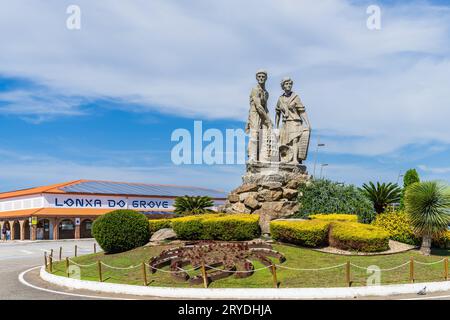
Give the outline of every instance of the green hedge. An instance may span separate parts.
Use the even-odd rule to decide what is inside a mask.
[[[389,233],[381,228],[372,225],[350,222],[333,222],[330,230],[329,241],[330,245],[339,249],[366,252],[374,252],[385,251],[389,249]]]
[[[250,240],[260,236],[259,215],[243,214],[226,214],[220,213],[218,214],[208,214],[188,216],[178,218],[154,220],[150,221],[150,229],[154,232],[162,228],[173,228],[179,239],[186,240],[214,240],[233,241]]]
[[[330,221],[343,221],[358,222],[358,216],[354,214],[313,214],[315,215],[310,215],[309,218],[314,219]]]
[[[446,249],[450,249],[450,232],[448,229],[447,231],[440,235],[434,237],[432,243],[433,246],[439,248]]]
[[[390,239],[404,243],[414,245],[418,245],[421,243],[421,239],[414,234],[413,229],[410,222],[409,216],[405,212],[401,211],[395,211],[393,212],[388,212],[377,215],[376,219],[372,224],[385,230],[390,234]]]
[[[145,245],[149,241],[150,235],[150,230],[147,217],[143,214],[132,210],[116,210],[101,216],[94,221],[92,228],[92,234],[102,249],[107,253],[116,253],[126,251]]]
[[[308,220],[304,221],[272,221],[270,224],[270,230],[272,238],[278,241],[290,243],[308,247],[314,247],[325,246],[327,243],[328,233],[330,222],[322,220]]]

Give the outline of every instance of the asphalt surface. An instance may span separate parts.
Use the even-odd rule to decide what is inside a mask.
[[[67,240],[65,241],[42,241],[34,242],[26,241],[0,242],[0,300],[16,300],[20,299],[31,300],[51,300],[118,299],[159,299],[156,297],[142,297],[138,296],[106,294],[85,290],[73,290],[50,284],[42,280],[39,276],[39,267],[43,265],[44,261],[44,252],[50,253],[52,249],[54,258],[59,257],[59,248],[62,247],[62,258],[74,256],[74,245],[78,246],[78,255],[93,253],[94,244],[94,240]],[[353,300],[361,300],[372,299],[376,300],[393,299],[413,299],[450,300],[450,291],[423,295],[411,294],[386,297],[376,297],[356,298]],[[22,281],[18,280],[22,275]]]

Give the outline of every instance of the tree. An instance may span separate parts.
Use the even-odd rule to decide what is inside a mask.
[[[419,182],[420,182],[420,178],[416,169],[411,169],[407,170],[403,178],[403,187],[405,188],[414,183]]]
[[[400,203],[400,208],[403,209],[404,209],[404,198],[405,192],[408,186],[414,184],[412,183],[420,182],[420,178],[418,173],[416,169],[410,169],[405,172],[403,179],[403,186]]]
[[[380,184],[378,181],[376,185],[372,182],[369,182],[369,184],[364,183],[361,189],[360,189],[367,198],[372,202],[374,207],[377,214],[382,213],[385,211],[388,205],[399,202],[401,194],[401,190],[397,184],[389,183],[384,183]]]
[[[435,181],[430,181],[426,182],[417,182],[408,186],[405,195],[405,210],[410,217],[411,223],[415,232],[422,237],[421,253],[425,255],[429,255],[431,250],[431,245],[432,237],[446,231],[450,222],[450,193],[445,185]]]
[[[175,198],[174,205],[175,209],[174,212],[180,215],[201,214],[211,212],[210,207],[214,206],[214,203],[210,197],[206,196],[193,196],[195,197],[187,196],[183,196]]]

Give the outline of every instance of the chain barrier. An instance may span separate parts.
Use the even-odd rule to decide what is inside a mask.
[[[297,268],[289,267],[281,265],[274,265],[277,267],[284,269],[286,269],[298,271],[316,271],[327,270],[342,267],[346,265],[346,263],[342,263],[344,264],[341,264],[333,266],[320,268],[315,269]]]
[[[444,258],[438,261],[428,263],[426,262],[422,262],[414,260],[415,263],[422,265],[432,265],[440,263],[444,261],[446,259]]]
[[[71,259],[69,257],[68,261],[74,265],[81,267],[90,267],[98,264],[96,263],[98,262],[95,262],[91,264],[81,264],[77,263]]]
[[[409,264],[410,262],[408,261],[398,266],[392,267],[393,268],[382,269],[378,269],[376,270],[383,271],[389,271],[397,269],[405,266]],[[368,267],[364,267],[351,263],[350,264],[350,265],[356,268],[364,270],[368,270],[370,268]]]
[[[121,267],[117,267],[109,265],[101,261],[99,262],[104,266],[112,269],[123,270],[129,270],[134,269],[138,267],[141,267],[141,264],[135,265],[137,266]]]

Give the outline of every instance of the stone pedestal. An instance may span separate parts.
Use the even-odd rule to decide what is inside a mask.
[[[308,182],[310,178],[306,170],[306,166],[302,165],[283,164],[275,162],[267,163],[257,162],[257,163],[247,163],[247,172],[242,178],[243,182],[241,186],[230,192],[226,202],[223,207],[223,211],[229,213],[248,213],[260,215],[260,224],[263,235],[270,233],[269,225],[271,220],[289,216],[298,212],[298,188],[301,183]]]

